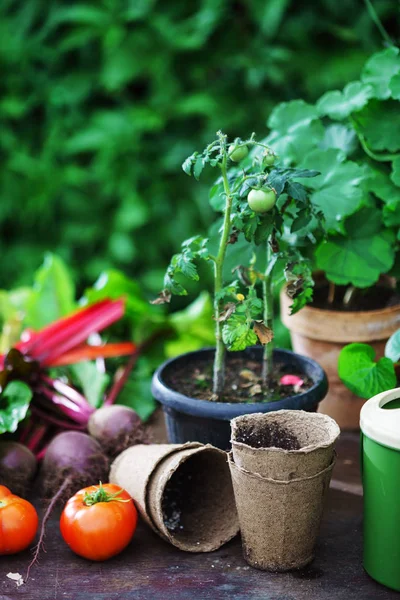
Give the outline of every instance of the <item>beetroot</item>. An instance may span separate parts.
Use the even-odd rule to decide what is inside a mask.
[[[67,431],[57,435],[48,446],[42,465],[40,475],[42,492],[45,497],[51,497],[56,494],[58,500],[68,499],[74,493],[82,488],[108,479],[109,461],[98,442],[87,434],[75,431]]]
[[[100,408],[90,416],[88,424],[88,430],[91,436],[95,438],[100,443],[103,450],[107,455],[113,458],[129,447],[136,444],[146,442],[147,438],[144,426],[141,420],[135,411],[128,407],[121,405],[112,405]]]
[[[12,493],[26,498],[26,496],[37,470],[37,462],[33,453],[25,446],[17,442],[11,441],[0,441],[0,484],[4,485],[10,489]]]

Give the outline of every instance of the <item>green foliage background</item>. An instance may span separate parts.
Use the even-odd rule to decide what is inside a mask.
[[[112,266],[139,277],[148,291],[158,290],[166,263],[184,238],[207,229],[211,216],[204,188],[189,180],[180,169],[182,159],[214,137],[217,128],[238,137],[254,130],[261,138],[266,132],[265,124],[276,102],[301,97],[314,102],[325,90],[339,88],[356,77],[369,54],[382,47],[381,37],[361,0],[329,0],[297,2],[290,0],[195,0],[191,2],[151,0],[99,0],[93,1],[3,0],[0,7],[0,131],[0,248],[2,259],[1,288],[29,283],[46,250],[54,250],[75,269],[79,285],[94,280],[101,271]],[[380,0],[375,7],[390,34],[398,31],[399,20],[397,2]]]

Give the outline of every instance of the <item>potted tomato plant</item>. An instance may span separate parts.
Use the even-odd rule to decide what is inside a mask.
[[[215,347],[185,354],[164,363],[155,373],[152,385],[153,395],[163,405],[170,442],[196,441],[209,442],[224,449],[228,447],[230,436],[229,419],[246,413],[263,412],[285,408],[314,410],[327,391],[327,383],[324,371],[313,359],[305,358],[286,350],[273,350],[273,282],[278,266],[289,281],[293,299],[292,312],[299,310],[313,296],[310,263],[303,257],[302,248],[312,243],[315,238],[309,235],[307,223],[312,223],[315,230],[324,216],[309,199],[306,187],[298,179],[308,179],[319,175],[316,170],[287,168],[275,164],[276,156],[269,146],[256,141],[254,135],[243,141],[239,139],[229,143],[226,135],[218,131],[217,138],[201,153],[195,152],[183,164],[184,171],[198,179],[206,165],[219,170],[219,176],[211,190],[211,205],[223,218],[216,223],[217,241],[199,236],[193,237],[183,243],[181,252],[173,256],[164,279],[164,288],[155,303],[170,302],[172,295],[186,295],[187,280],[199,281],[198,260],[205,261],[212,268],[214,285],[213,298],[215,333]],[[232,270],[227,268],[229,258],[232,267],[232,255],[239,257]],[[288,231],[296,235],[296,242],[287,239]]]
[[[358,428],[360,409],[364,401],[345,387],[338,376],[337,363],[339,354],[345,343],[370,343],[379,357],[383,356],[386,341],[400,325],[400,297],[396,285],[400,272],[400,137],[398,133],[400,125],[400,51],[392,46],[372,56],[365,65],[359,81],[351,82],[342,90],[327,92],[314,106],[298,100],[278,105],[268,121],[272,131],[266,142],[282,156],[285,164],[307,168],[311,165],[320,171],[320,175],[309,181],[312,203],[320,208],[325,214],[325,234],[317,242],[313,258],[316,282],[313,302],[294,316],[288,315],[287,308],[290,301],[282,292],[282,319],[291,332],[294,351],[317,358],[327,372],[330,384],[329,392],[319,408],[335,419],[344,430]]]

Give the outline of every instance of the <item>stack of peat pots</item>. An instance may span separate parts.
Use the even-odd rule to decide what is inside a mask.
[[[316,540],[322,515],[324,497],[329,484],[335,461],[334,445],[341,431],[335,421],[326,415],[301,411],[283,410],[264,414],[259,413],[238,417],[232,420],[232,452],[228,455],[241,531],[244,558],[252,566],[259,569],[279,572],[303,567],[313,560]]]
[[[183,444],[156,444],[132,446],[120,454],[111,466],[110,481],[124,488],[132,497],[145,522],[161,537],[181,550],[192,552],[209,552],[217,549],[238,534],[239,526],[231,479],[225,452],[210,445],[205,445],[195,442]]]

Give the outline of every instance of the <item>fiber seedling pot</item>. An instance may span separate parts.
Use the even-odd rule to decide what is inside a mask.
[[[190,443],[183,445],[136,445],[124,451],[112,464],[110,475],[110,481],[124,487],[133,498],[144,520],[165,540],[182,550],[193,552],[207,552],[216,550],[235,536],[239,530],[238,520],[233,491],[226,453],[209,445],[203,445],[196,443]]]
[[[170,387],[167,383],[168,377],[175,369],[183,367],[191,368],[198,364],[200,369],[205,363],[213,362],[214,349],[204,349],[202,350],[181,355],[162,364],[153,376],[152,391],[154,398],[162,404],[164,413],[169,441],[175,443],[182,443],[194,440],[204,443],[208,443],[225,450],[230,447],[230,420],[244,414],[275,411],[281,409],[298,409],[308,411],[316,411],[319,402],[325,397],[328,387],[326,374],[319,364],[310,358],[304,357],[287,350],[274,350],[274,362],[279,363],[293,371],[304,375],[313,381],[313,385],[305,392],[287,397],[275,402],[243,402],[233,403],[215,402],[189,397]],[[254,346],[243,351],[234,353],[235,357],[261,362],[263,351],[262,346]]]
[[[290,331],[292,344],[294,351],[311,358],[318,360],[327,374],[329,382],[329,391],[319,407],[320,411],[333,417],[343,430],[357,430],[359,426],[360,411],[365,401],[351,392],[339,379],[337,365],[340,351],[346,344],[354,342],[367,343],[373,347],[379,360],[384,354],[385,345],[388,339],[400,326],[400,304],[378,310],[347,312],[321,309],[310,306],[306,306],[294,315],[290,315],[289,308],[292,302],[283,288],[281,294],[281,320]]]
[[[327,415],[302,411],[279,410],[275,412],[246,415],[233,419],[231,423],[232,433],[232,452],[235,465],[252,473],[256,473],[263,477],[284,481],[306,477],[310,477],[326,469],[332,462],[334,451],[334,445],[340,434],[340,430],[336,422]]]
[[[252,566],[258,569],[279,572],[302,568],[314,559],[314,550],[322,516],[324,495],[329,486],[334,461],[324,470],[310,477],[294,479],[287,481],[279,481],[251,473],[237,466],[230,454],[229,461],[240,525],[244,558]]]

